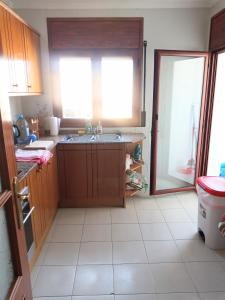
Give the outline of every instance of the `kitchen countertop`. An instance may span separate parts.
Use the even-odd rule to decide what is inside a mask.
[[[85,139],[85,135],[83,139],[79,139],[75,141],[66,141],[64,140],[65,136],[67,136],[70,134],[63,134],[65,135],[60,134],[59,136],[51,136],[41,137],[40,140],[45,140],[54,141],[54,143],[50,149],[49,148],[50,151],[60,143],[67,144],[73,144],[73,143],[77,144],[81,144],[112,143],[134,143],[145,139],[145,135],[142,133],[121,133],[121,139],[117,140],[110,140],[104,141],[98,140],[92,141],[89,139]],[[37,163],[29,162],[16,162],[17,168],[17,177],[19,181],[23,180],[33,169],[33,168],[37,167]],[[78,137],[78,135],[72,134],[70,135]]]

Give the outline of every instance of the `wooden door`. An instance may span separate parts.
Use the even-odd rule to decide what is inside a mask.
[[[12,191],[13,183],[13,177],[17,175],[16,169],[15,152],[12,131],[12,125],[10,119],[10,115],[9,100],[7,96],[7,83],[5,75],[2,71],[3,70],[2,65],[3,61],[2,56],[1,35],[0,38],[0,175],[1,185],[0,192],[0,241],[0,288],[1,298],[13,300],[31,300],[32,298],[30,278],[29,267],[23,226],[21,223],[21,207]]]
[[[124,206],[125,184],[125,148],[124,144],[101,144],[92,146],[96,148],[94,149],[92,154],[93,174],[93,187],[94,195],[93,204],[96,204],[98,206]]]
[[[26,61],[27,75],[27,82],[28,92],[36,94],[37,93],[41,93],[42,89],[41,75],[40,64],[41,66],[40,57],[40,36],[35,32],[25,25],[23,25],[24,30],[25,44]]]
[[[151,160],[150,189],[151,194],[160,194],[195,189],[195,182],[200,173],[200,159],[202,148],[201,142],[202,140],[203,120],[204,116],[206,91],[208,70],[208,53],[204,52],[164,50],[155,50],[155,67],[154,90],[152,124]]]
[[[15,93],[25,93],[28,91],[27,82],[26,70],[25,51],[25,44],[24,37],[23,26],[22,22],[18,20],[15,16],[8,12],[6,12],[7,19],[6,21],[6,25],[8,28],[8,34],[9,44],[8,42],[10,53],[10,57],[12,66],[12,70],[14,74],[13,78],[13,82],[11,84],[11,88],[8,92]]]
[[[60,194],[60,207],[88,207],[92,205],[92,183],[91,179],[92,175],[91,164],[91,145],[63,145],[58,147],[59,170]]]

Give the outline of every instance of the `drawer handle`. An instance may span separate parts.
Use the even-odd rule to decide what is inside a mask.
[[[33,86],[29,84],[29,85],[26,86],[29,88],[31,88]]]
[[[18,84],[12,84],[13,87],[18,87]]]

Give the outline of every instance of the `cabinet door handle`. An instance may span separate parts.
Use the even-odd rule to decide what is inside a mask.
[[[30,88],[33,86],[30,84],[28,84],[27,87]]]
[[[23,225],[22,217],[22,213],[21,204],[20,200],[18,196],[18,181],[17,177],[14,177],[13,180],[13,186],[16,205],[16,212],[17,216],[18,228],[21,229]]]

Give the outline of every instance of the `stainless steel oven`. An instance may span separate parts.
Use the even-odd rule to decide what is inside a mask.
[[[30,261],[32,257],[34,252],[35,247],[34,240],[33,230],[32,225],[32,221],[31,216],[35,208],[33,205],[31,208],[29,196],[30,197],[29,189],[27,186],[25,187],[17,193],[18,197],[20,201],[21,207],[22,217],[22,221],[24,228],[26,242],[28,257],[28,258]]]
[[[14,177],[13,182],[14,190],[16,197],[16,201],[17,219],[19,227],[20,228],[24,228],[27,250],[28,260],[30,261],[33,256],[35,248],[34,236],[33,232],[32,221],[31,217],[33,212],[35,208],[34,206],[31,206],[30,195],[28,186],[26,186],[20,190],[18,190],[18,181],[17,177]]]

